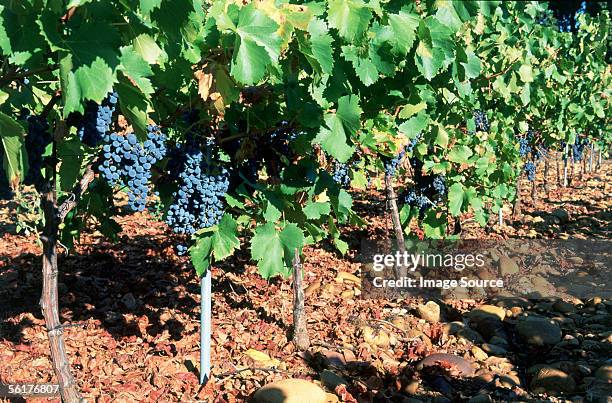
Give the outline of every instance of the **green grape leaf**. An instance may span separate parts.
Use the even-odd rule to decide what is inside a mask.
[[[212,246],[215,259],[220,260],[224,259],[232,255],[236,249],[240,247],[240,241],[237,236],[237,224],[231,215],[226,213],[222,218],[212,236]]]
[[[140,0],[140,11],[144,14],[148,14],[155,9],[159,7],[160,7],[162,0]]]
[[[7,24],[5,20],[6,18],[4,11],[5,9],[5,5],[0,5],[0,49],[4,55],[8,56],[12,54],[12,50],[11,41],[8,34],[7,29]]]
[[[464,145],[455,145],[452,149],[448,154],[447,159],[452,162],[459,163],[467,163],[469,158],[473,155],[472,150],[468,147]]]
[[[451,215],[456,217],[461,213],[461,209],[463,204],[464,196],[464,189],[461,183],[455,183],[449,188],[448,193],[449,207],[449,211]]]
[[[132,44],[133,50],[145,61],[150,64],[157,64],[162,62],[167,59],[167,55],[159,46],[151,36],[147,34],[140,34],[133,39]]]
[[[419,112],[417,115],[412,117],[398,126],[398,130],[403,133],[413,138],[415,134],[421,132],[428,126],[429,120],[429,116],[423,112]]]
[[[372,14],[370,9],[361,0],[330,0],[328,3],[328,19],[330,26],[338,30],[339,35],[348,41],[352,41],[362,34],[367,30]]]
[[[114,71],[118,64],[120,56],[118,50],[120,41],[119,36],[115,28],[109,24],[89,22],[81,25],[61,44],[62,48],[69,49],[72,56],[72,71],[81,101],[89,99],[99,102],[111,91],[115,75]]]
[[[269,278],[278,275],[287,276],[290,272],[295,249],[301,250],[304,243],[304,236],[301,230],[294,224],[290,223],[285,226],[282,231],[278,232],[273,223],[267,223],[256,227],[254,236],[251,241],[251,254],[253,259],[257,261],[260,274],[265,278]]]
[[[425,214],[422,224],[423,232],[427,238],[436,239],[440,239],[444,237],[445,232],[447,224],[447,218],[443,213],[438,217],[436,210],[428,210]]]
[[[325,22],[319,19],[313,19],[308,26],[308,31],[311,37],[310,38],[312,55],[321,68],[322,72],[326,74],[331,74],[333,69],[334,62],[332,45],[333,39],[329,34],[329,30]]]
[[[352,134],[356,133],[360,126],[360,118],[362,111],[359,105],[357,97],[353,95],[349,96],[348,95],[339,99],[338,104],[338,110],[334,113],[327,113],[324,117],[325,124],[321,126],[318,134],[312,142],[320,144],[325,151],[341,162],[346,162],[353,154],[354,148],[348,144],[349,139]]]
[[[239,17],[238,24],[235,29],[237,35],[235,49],[231,65],[231,74],[238,81],[244,84],[251,85],[260,81],[264,76],[266,70],[272,63],[276,63],[280,54],[280,50],[282,39],[277,32],[278,27],[277,23],[255,7],[254,3],[250,3],[241,9]]]
[[[378,80],[379,76],[379,72],[376,66],[369,57],[360,57],[361,50],[355,46],[351,45],[342,46],[343,55],[346,60],[351,62],[355,71],[355,72],[361,81],[365,86],[369,86]]]
[[[60,158],[61,164],[59,170],[59,179],[61,191],[70,191],[77,182],[81,171],[81,164],[83,160],[83,151],[82,143],[77,137],[73,137],[68,140],[63,141],[58,143],[57,150],[58,157]]]
[[[331,210],[329,202],[312,202],[303,207],[303,211],[307,218],[311,220],[316,220],[323,216],[328,216]]]
[[[398,14],[389,14],[388,17],[392,34],[390,36],[389,41],[395,51],[402,55],[406,55],[410,50],[414,43],[416,35],[415,32],[419,25],[419,17],[417,14],[407,11],[407,7],[403,7]]]
[[[212,245],[212,237],[210,233],[206,233],[201,236],[197,237],[194,244],[189,249],[190,256],[192,264],[193,264],[197,274],[201,277],[204,276],[211,263],[211,259],[213,250]]]
[[[362,109],[360,108],[358,96],[353,95],[342,96],[338,101],[338,106],[337,115],[342,121],[345,127],[350,134],[355,134],[360,128],[360,118],[362,113]]]
[[[121,63],[119,68],[143,93],[148,95],[154,92],[151,82],[147,77],[154,75],[149,64],[136,52],[135,53],[133,46],[121,47]]]
[[[2,160],[4,172],[11,187],[16,188],[17,186],[25,176],[28,170],[28,160],[27,153],[24,142],[24,130],[22,126],[17,123],[14,119],[0,111],[0,140],[2,144],[4,152],[0,156]]]
[[[403,119],[407,119],[420,112],[426,109],[427,109],[427,105],[425,102],[421,102],[417,104],[408,104],[402,107],[402,108],[398,116]]]
[[[119,82],[115,88],[119,98],[119,103],[122,113],[132,125],[137,136],[142,141],[146,141],[146,129],[148,121],[148,116],[147,111],[149,104],[146,96],[142,91],[133,85],[131,81],[124,76],[119,76]]]
[[[533,71],[532,66],[525,64],[523,64],[519,69],[519,75],[521,79],[524,83],[529,83],[534,81],[533,75]]]
[[[415,57],[415,62],[418,70],[428,81],[434,77],[454,59],[454,44],[452,40],[453,31],[432,17],[429,17],[420,23],[418,30],[419,43],[416,50]]]

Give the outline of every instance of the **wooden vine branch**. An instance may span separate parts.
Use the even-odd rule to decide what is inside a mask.
[[[397,250],[402,253],[406,251],[402,225],[399,215],[399,210],[397,206],[397,198],[393,186],[393,179],[391,175],[385,174],[385,181],[387,204],[389,210],[390,210],[396,241]],[[407,276],[407,267],[396,267],[396,277],[401,278]]]
[[[485,77],[485,79],[489,81],[495,78],[508,72],[519,59],[518,58],[510,62],[510,63],[506,68],[501,71]]]
[[[293,342],[298,349],[302,351],[308,349],[310,346],[310,341],[307,330],[307,323],[304,305],[304,291],[302,285],[302,266],[301,264],[298,250],[296,248],[293,263],[293,289],[294,293],[293,304],[293,321],[294,325],[293,338]]]

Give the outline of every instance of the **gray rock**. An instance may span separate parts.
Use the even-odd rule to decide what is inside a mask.
[[[504,348],[498,345],[486,343],[482,345],[482,349],[488,353],[488,354],[498,356],[503,356],[507,354],[507,350]]]
[[[543,367],[536,372],[531,382],[530,387],[533,393],[545,393],[553,395],[556,395],[560,393],[573,393],[576,388],[576,384],[573,378],[566,373],[558,369],[551,367]]]
[[[254,402],[259,403],[326,403],[327,399],[326,393],[318,386],[305,380],[299,379],[285,379],[268,384],[256,391],[253,397]]]
[[[483,337],[477,332],[469,328],[465,328],[458,331],[456,335],[460,337],[462,337],[471,342],[477,344],[482,344],[484,341]]]
[[[554,210],[551,214],[554,217],[558,219],[559,223],[564,224],[568,223],[570,219],[570,215],[569,214],[566,210],[562,208],[559,208]]]
[[[491,399],[489,395],[481,394],[469,398],[468,403],[490,403],[491,401]]]
[[[423,305],[417,305],[417,315],[428,322],[432,323],[436,323],[440,321],[440,306],[433,301],[430,301]]]
[[[320,378],[323,385],[327,387],[332,391],[339,385],[348,385],[348,382],[344,378],[329,370],[323,370],[320,375]]]
[[[493,344],[504,348],[507,349],[509,348],[509,344],[507,340],[505,338],[498,336],[493,336],[489,341],[490,344]]]
[[[523,341],[524,340],[527,344],[542,346],[551,346],[557,344],[562,339],[562,333],[559,325],[549,319],[530,316],[518,322],[516,326],[516,330]]]
[[[132,293],[127,293],[122,297],[121,302],[130,310],[134,310],[137,308],[137,304],[135,299]]]
[[[569,314],[574,313],[576,312],[576,308],[574,304],[561,300],[557,300],[553,305],[553,309],[563,314]]]
[[[607,364],[602,366],[595,371],[595,377],[600,380],[608,382],[612,382],[612,364]]]

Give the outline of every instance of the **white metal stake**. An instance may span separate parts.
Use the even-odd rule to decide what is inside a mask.
[[[568,157],[568,152],[567,143],[564,152],[564,165],[563,182],[563,186],[564,188],[567,187],[568,183],[567,179],[568,167],[568,161],[569,155]]]
[[[589,166],[588,171],[591,172],[593,171],[593,155],[595,151],[594,149],[594,145],[592,144],[590,145],[589,162]]]
[[[502,226],[503,222],[503,214],[501,205],[498,211],[498,225],[501,226]]]
[[[210,379],[211,365],[211,321],[212,317],[211,308],[211,298],[212,294],[211,277],[211,271],[209,267],[206,272],[205,276],[201,277],[201,304],[200,327],[200,384],[204,384]]]

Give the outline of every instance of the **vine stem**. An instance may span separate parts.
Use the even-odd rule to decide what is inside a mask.
[[[403,253],[406,251],[405,246],[405,242],[397,205],[397,198],[393,186],[393,179],[391,175],[385,174],[385,182],[387,201],[388,209],[390,210],[395,234],[397,248],[399,252]],[[399,279],[407,276],[407,267],[396,267],[396,275]]]
[[[516,196],[515,201],[513,207],[513,219],[519,219],[521,216],[521,180],[522,174],[518,174],[520,175],[517,177],[516,188]]]
[[[0,87],[3,87],[8,84],[15,80],[29,77],[38,74],[52,71],[56,69],[58,65],[50,65],[42,67],[21,72],[22,73],[16,73],[16,70],[12,70],[8,73],[0,78]]]
[[[70,364],[67,356],[63,333],[63,327],[60,322],[59,315],[58,292],[58,273],[57,250],[59,227],[57,203],[56,180],[56,142],[53,141],[53,156],[46,168],[46,175],[41,198],[41,208],[44,214],[45,222],[41,238],[43,246],[43,259],[42,263],[43,279],[42,295],[40,301],[41,308],[45,321],[50,346],[51,360],[59,385],[60,394],[64,402],[72,403],[84,401],[77,388],[76,382],[70,370]],[[63,130],[67,127],[59,122],[57,131]]]
[[[302,266],[300,260],[299,252],[296,248],[295,251],[293,265],[293,289],[294,293],[293,300],[293,323],[294,327],[293,332],[293,341],[296,347],[301,351],[307,350],[310,346],[310,339],[307,330],[307,323],[304,302],[305,298],[302,283]]]

